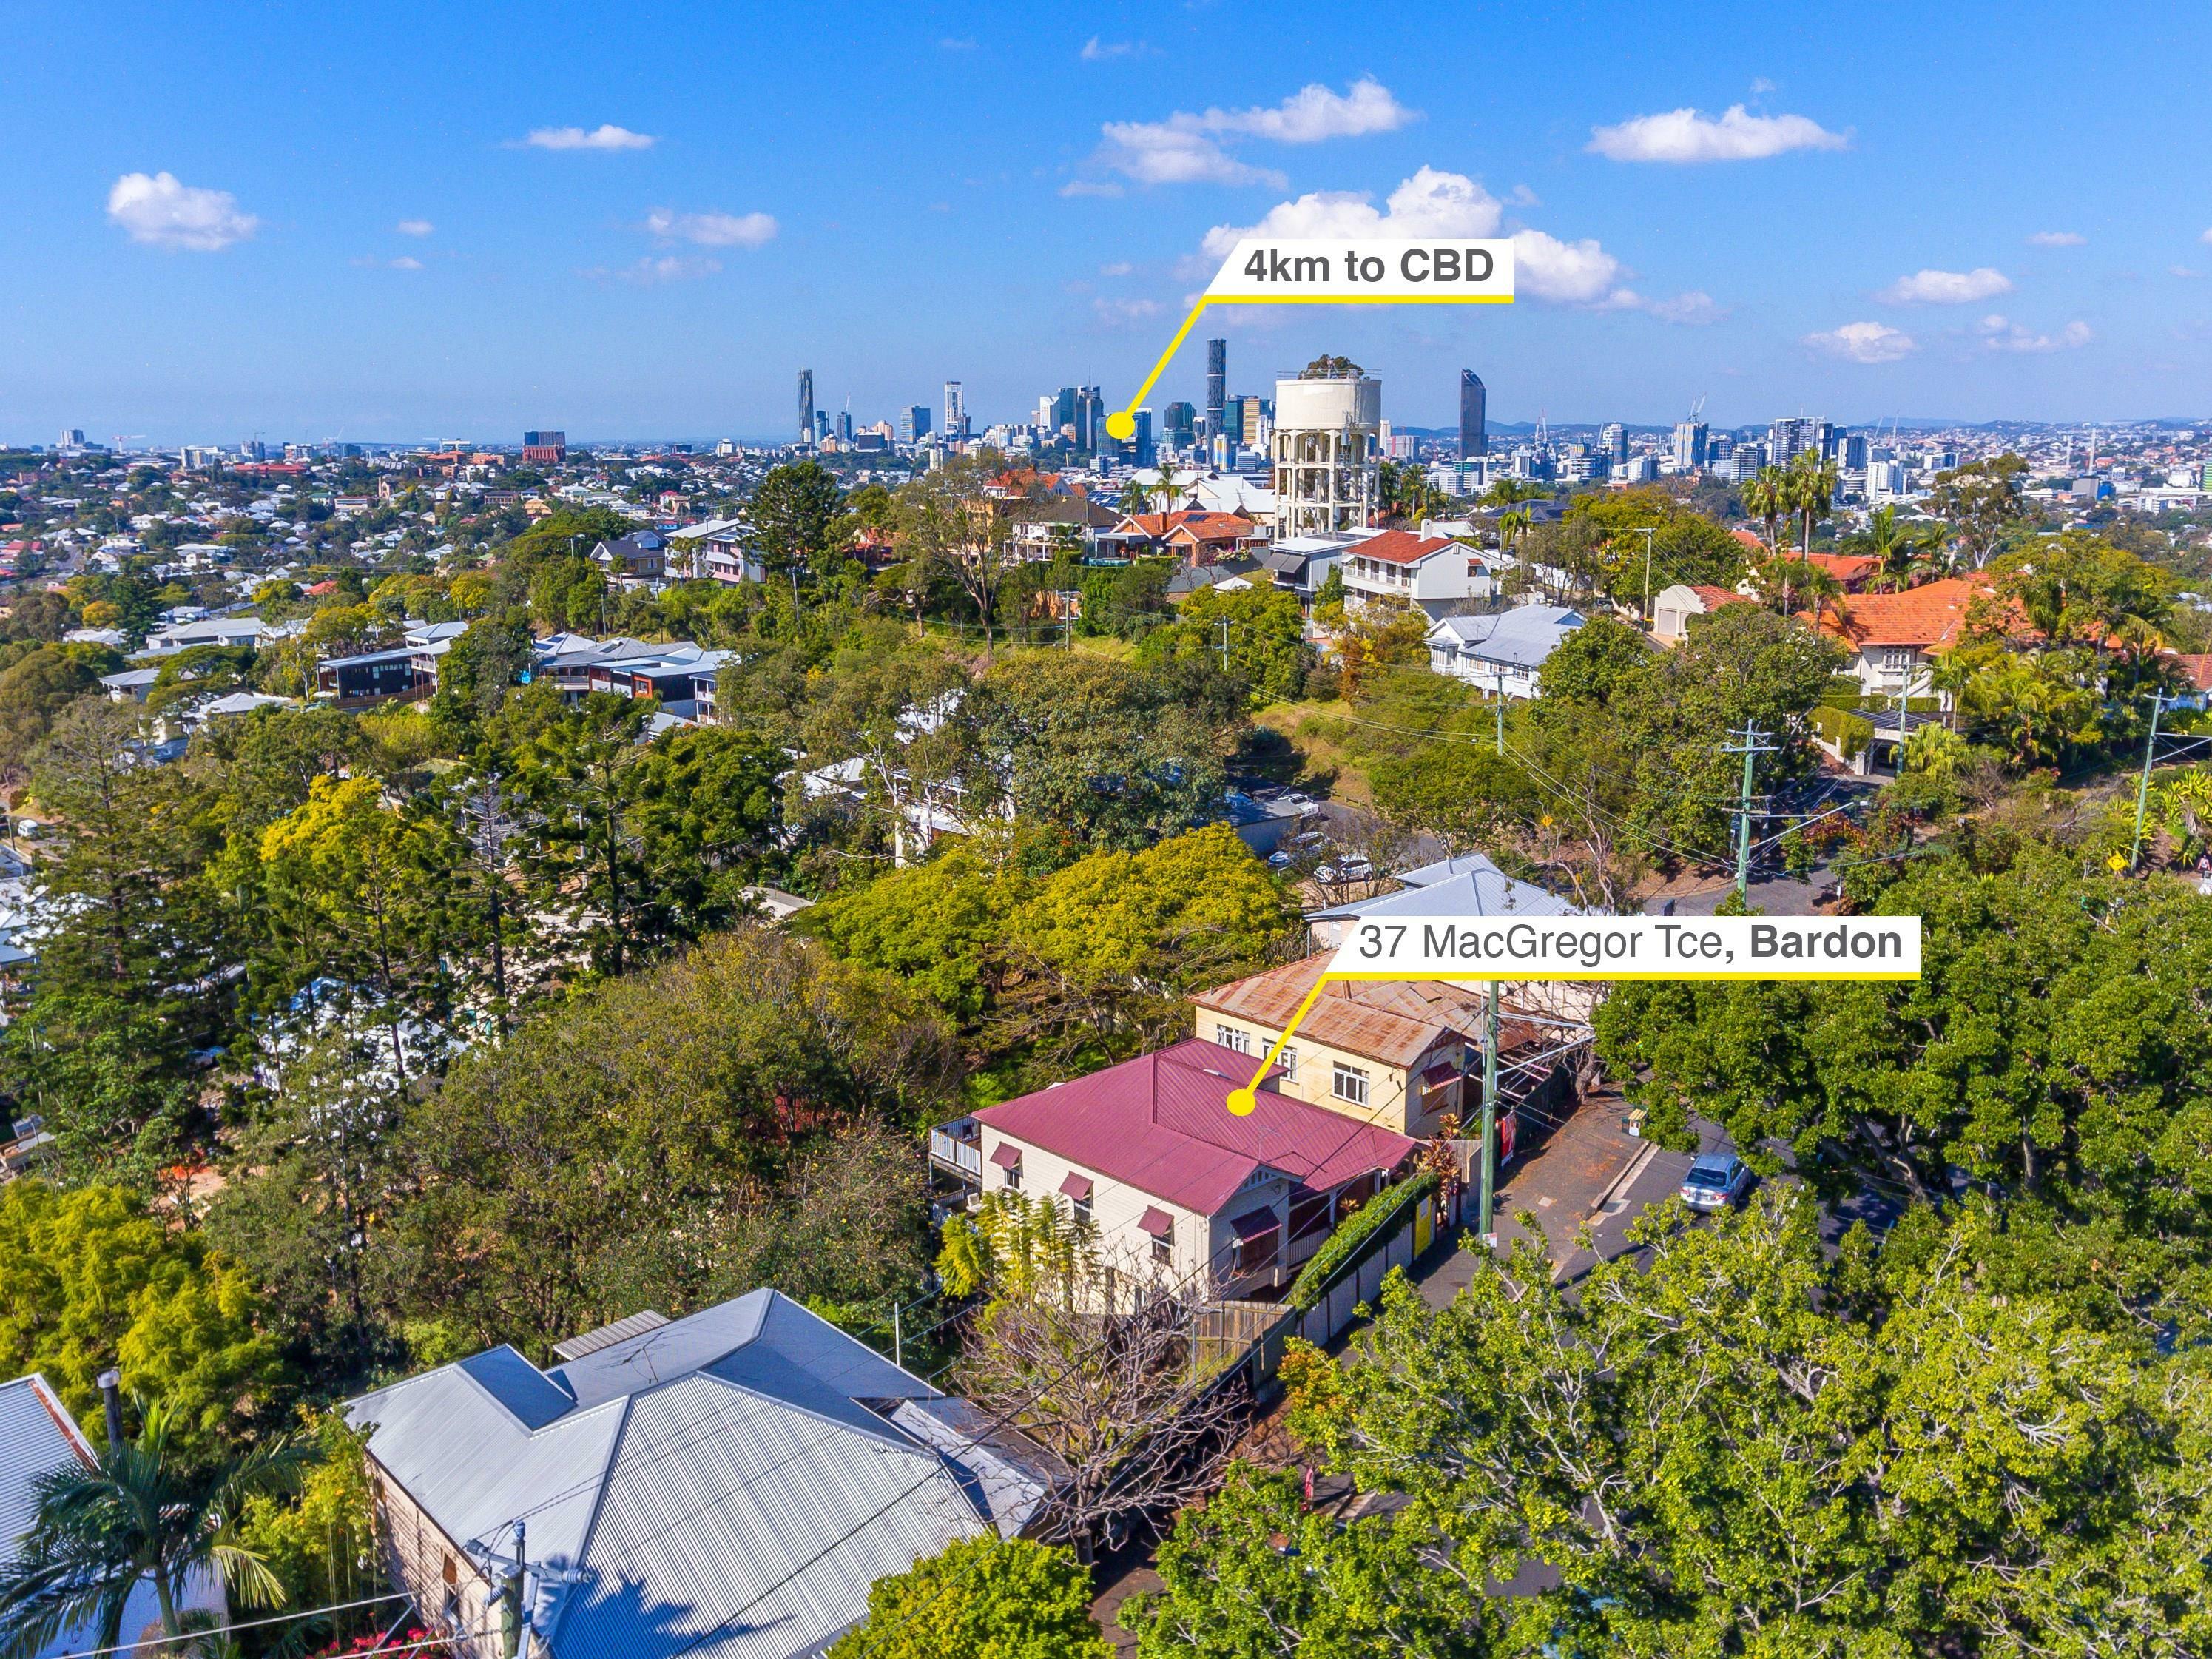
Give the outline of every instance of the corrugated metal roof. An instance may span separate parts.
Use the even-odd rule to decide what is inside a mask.
[[[563,1361],[573,1361],[629,1338],[663,1328],[670,1322],[665,1316],[647,1309],[553,1345],[553,1352]]]
[[[1254,1110],[1240,1117],[1228,1111],[1227,1097],[1251,1079],[1251,1059],[1210,1042],[1191,1039],[975,1113],[987,1132],[1017,1139],[1065,1158],[1080,1168],[1198,1214],[1217,1214],[1255,1170],[1265,1166],[1318,1188],[1334,1187],[1371,1170],[1394,1169],[1417,1144],[1401,1135],[1284,1096],[1269,1085],[1259,1089]]]
[[[1431,643],[1448,646],[1471,659],[1518,667],[1537,667],[1584,619],[1577,611],[1561,607],[1523,606],[1500,612],[1440,618],[1428,632]]]
[[[1454,871],[1446,867],[1457,860],[1445,860],[1399,878],[1406,885],[1402,890],[1352,902],[1309,914],[1309,922],[1399,916],[1466,919],[1482,917],[1572,915],[1583,913],[1576,906],[1534,884],[1510,878],[1487,859],[1470,854],[1465,867]]]
[[[616,1338],[546,1374],[503,1347],[353,1401],[349,1419],[374,1426],[370,1452],[446,1531],[466,1547],[504,1550],[514,1518],[527,1520],[531,1557],[550,1573],[535,1615],[558,1659],[694,1653],[760,1659],[810,1654],[863,1614],[870,1583],[982,1528],[994,1481],[1014,1501],[1011,1455],[988,1447],[963,1465],[959,1436],[942,1424],[922,1439],[890,1420],[899,1401],[938,1402],[939,1392],[789,1299],[765,1288],[690,1316]]]
[[[9,1561],[37,1518],[36,1483],[78,1458],[89,1466],[94,1453],[41,1376],[34,1374],[0,1385],[0,1562]],[[126,1602],[121,1627],[126,1640],[134,1638],[161,1617],[158,1593],[149,1579],[135,1587]],[[32,1654],[31,1659],[46,1659],[85,1650],[99,1644],[95,1623],[90,1620],[64,1632]],[[226,1605],[217,1583],[197,1575],[186,1583],[184,1607],[210,1610],[221,1618]]]

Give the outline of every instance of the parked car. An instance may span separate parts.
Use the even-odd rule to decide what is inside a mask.
[[[1266,861],[1271,868],[1280,870],[1289,867],[1294,861],[1293,856],[1289,851],[1279,849],[1269,854]]]
[[[1366,880],[1371,878],[1373,872],[1371,862],[1364,857],[1349,856],[1334,862],[1322,864],[1315,872],[1316,879],[1325,884],[1332,884]]]
[[[1749,1169],[1732,1153],[1703,1153],[1694,1160],[1680,1188],[1680,1197],[1692,1210],[1711,1213],[1733,1206],[1747,1194],[1753,1178]]]

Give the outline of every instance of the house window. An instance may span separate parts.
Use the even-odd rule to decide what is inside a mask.
[[[1292,1191],[1289,1211],[1288,1239],[1293,1243],[1328,1228],[1331,1212],[1331,1194],[1299,1188]]]
[[[1911,647],[1891,647],[1884,648],[1881,665],[1886,672],[1901,673],[1912,666],[1916,653]]]
[[[1003,1187],[1007,1190],[1019,1191],[1021,1185],[1021,1167],[1018,1163],[1003,1168]]]
[[[1297,1074],[1297,1051],[1293,1048],[1286,1047],[1281,1052],[1279,1063],[1287,1081],[1296,1082]]]
[[[1171,1235],[1156,1235],[1152,1237],[1150,1252],[1152,1260],[1154,1263],[1164,1266],[1172,1264],[1173,1255],[1173,1242]]]
[[[1250,1054],[1250,1040],[1247,1032],[1218,1022],[1215,1026],[1214,1042],[1239,1054]]]
[[[1367,1071],[1337,1061],[1333,1067],[1333,1093],[1336,1098],[1356,1105],[1365,1106],[1370,1101],[1370,1079]]]

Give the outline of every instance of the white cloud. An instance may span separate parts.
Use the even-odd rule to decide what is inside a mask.
[[[417,271],[425,268],[422,261],[410,256],[400,256],[389,261],[389,268],[398,270]]]
[[[641,258],[631,265],[616,270],[596,266],[579,273],[592,281],[612,279],[641,286],[703,277],[719,272],[722,268],[719,261],[703,257],[670,254]]]
[[[1981,267],[1964,273],[1927,269],[1899,279],[1875,296],[1885,302],[1896,305],[1972,303],[2012,291],[2014,284],[1995,268]]]
[[[1126,261],[1118,261],[1102,265],[1099,274],[1103,276],[1116,277],[1130,275],[1133,269],[1133,264]]]
[[[1370,76],[1356,82],[1341,95],[1323,84],[1310,84],[1274,106],[1172,113],[1164,122],[1109,122],[1101,129],[1106,141],[1096,159],[1099,164],[1145,185],[1205,182],[1267,185],[1279,189],[1285,181],[1281,173],[1237,160],[1221,141],[1246,136],[1287,144],[1305,144],[1397,130],[1418,118],[1381,83]]]
[[[2087,239],[2080,234],[2063,231],[2039,231],[2032,234],[2025,239],[2028,245],[2046,248],[2063,248],[2083,246]]]
[[[1649,302],[1643,308],[1662,320],[1678,325],[1703,326],[1717,321],[1727,313],[1707,292],[1694,289],[1685,291],[1668,299]]]
[[[398,234],[414,237],[426,237],[433,234],[434,226],[428,219],[413,218],[399,221],[395,228]]]
[[[1101,296],[1093,300],[1093,310],[1101,322],[1112,325],[1119,325],[1150,319],[1160,314],[1164,308],[1158,301],[1148,299],[1117,299]]]
[[[615,125],[605,124],[589,131],[577,126],[535,129],[522,142],[526,146],[558,151],[578,150],[619,151],[648,149],[658,141],[653,136],[639,133]]]
[[[2212,228],[2209,228],[2199,236],[2200,242],[2209,245],[2212,245]]]
[[[1087,62],[1101,62],[1141,54],[1146,51],[1144,42],[1108,42],[1095,34],[1086,41],[1079,54],[1082,60]]]
[[[665,240],[679,240],[706,246],[738,246],[757,247],[775,239],[780,228],[774,216],[759,211],[738,216],[716,212],[680,213],[658,207],[647,216],[646,228],[653,235]]]
[[[2177,264],[2168,266],[2169,274],[2179,278],[2193,278],[2201,274],[2197,269]]]
[[[1817,350],[1862,363],[1874,364],[1896,362],[1917,350],[1917,343],[1903,331],[1878,322],[1863,321],[1846,324],[1831,331],[1808,334],[1802,338],[1804,344]]]
[[[2084,346],[2094,337],[2092,330],[2084,321],[2071,321],[2056,334],[2039,334],[1999,314],[1984,317],[1979,326],[1988,349],[2025,354],[2046,354]]]
[[[1121,197],[1126,192],[1121,185],[1109,181],[1094,181],[1078,179],[1072,180],[1062,186],[1058,194],[1064,198],[1115,198]]]
[[[1798,149],[1838,149],[1848,147],[1848,136],[1829,131],[1802,115],[1753,116],[1741,104],[1729,106],[1717,120],[1690,106],[1635,118],[1615,125],[1594,128],[1587,150],[1620,161],[1687,163],[1762,159]]]
[[[106,207],[108,218],[126,231],[133,240],[157,246],[199,252],[215,252],[254,235],[260,222],[253,216],[240,212],[234,196],[228,191],[185,185],[165,170],[154,175],[137,172],[122,175],[111,188]]]
[[[1201,246],[1206,255],[1220,260],[1245,236],[1290,238],[1425,237],[1486,238],[1498,234],[1504,205],[1479,183],[1464,175],[1425,167],[1399,185],[1379,210],[1366,192],[1318,191],[1277,204],[1250,227],[1216,226],[1207,232]],[[1534,298],[1559,303],[1647,310],[1661,316],[1680,301],[1650,302],[1619,284],[1628,270],[1593,238],[1565,241],[1542,231],[1522,229],[1513,234],[1518,290]]]

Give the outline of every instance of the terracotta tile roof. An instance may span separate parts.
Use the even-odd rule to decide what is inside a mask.
[[[1335,981],[1328,985],[1298,1027],[1299,1034],[1319,1044],[1401,1067],[1413,1065],[1448,1034],[1480,1044],[1486,994],[1480,986],[1442,981]],[[1332,961],[1334,952],[1322,951],[1292,963],[1192,995],[1199,1008],[1243,1018],[1279,1033]],[[1501,1021],[1500,1052],[1541,1040],[1538,1031],[1523,1022]]]
[[[1241,1117],[1228,1112],[1227,1097],[1250,1081],[1254,1060],[1218,1044],[1192,1039],[975,1113],[986,1128],[1050,1152],[1080,1168],[1198,1215],[1215,1215],[1230,1204],[1251,1175],[1264,1166],[1317,1189],[1332,1188],[1372,1171],[1392,1171],[1419,1146],[1412,1139],[1282,1095],[1269,1082],[1259,1090],[1255,1110]]]
[[[2212,691],[2212,653],[2171,653],[2171,659],[2198,691]]]
[[[1179,531],[1188,531],[1200,541],[1238,540],[1256,533],[1256,523],[1239,514],[1196,510],[1182,510],[1174,513],[1126,515],[1120,528],[1133,528],[1147,536],[1164,538]]]
[[[1471,550],[1449,538],[1423,538],[1413,532],[1393,529],[1343,549],[1343,556],[1370,558],[1390,563],[1405,564],[1418,562],[1449,548],[1464,552]]]
[[[1824,611],[1818,624],[1821,630],[1839,636],[1855,647],[1911,646],[1938,655],[1952,647],[1974,601],[1993,597],[1995,589],[1984,578],[1946,578],[1900,592],[1853,595],[1845,601],[1840,622],[1831,609]]]
[[[1812,554],[1807,561],[1845,585],[1868,578],[1880,569],[1880,561],[1870,556],[1830,554]]]
[[[1729,530],[1730,536],[1747,549],[1765,556],[1767,551],[1764,540],[1754,532],[1741,526],[1733,526]]]
[[[1748,596],[1716,586],[1692,584],[1691,588],[1710,611],[1730,603],[1754,603]]]

